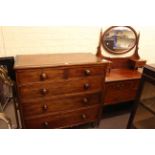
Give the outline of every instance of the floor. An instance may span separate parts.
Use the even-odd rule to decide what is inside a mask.
[[[108,118],[102,119],[99,126],[99,129],[126,129],[129,116],[129,113],[127,113],[125,114],[118,115]]]
[[[102,119],[100,123],[98,128],[101,129],[124,129],[126,128],[129,117],[129,113],[131,106],[131,104],[128,105],[127,102],[126,104],[117,106],[113,106],[105,108],[104,107],[103,114],[104,114]],[[12,127],[15,128],[17,127],[16,120],[15,116],[14,107],[12,103],[8,103],[10,104],[6,107],[5,112],[11,119],[12,121]],[[2,129],[7,127],[6,124],[1,121],[0,122],[0,129]],[[75,128],[89,128],[91,127],[86,127],[79,126]]]

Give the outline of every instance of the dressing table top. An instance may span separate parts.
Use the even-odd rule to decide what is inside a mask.
[[[141,78],[141,74],[140,72],[136,70],[126,69],[113,69],[109,72],[111,73],[107,73],[106,78],[106,82],[110,82],[121,81],[129,80],[133,79],[131,80],[135,79],[139,79]]]

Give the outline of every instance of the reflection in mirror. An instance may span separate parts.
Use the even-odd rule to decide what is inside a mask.
[[[136,33],[131,27],[127,27],[115,26],[110,28],[106,31],[105,32],[102,38],[102,43],[105,49],[109,52],[115,54],[122,54],[127,52],[134,48],[134,47],[136,44],[136,40],[137,38]]]

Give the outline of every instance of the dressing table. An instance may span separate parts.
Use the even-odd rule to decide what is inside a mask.
[[[105,78],[106,70],[108,62],[100,59],[95,56],[95,55],[87,53],[69,54],[29,55],[22,55],[16,57],[14,69],[16,74],[16,80],[18,95],[18,99],[21,118],[22,124],[22,128],[31,128],[35,129],[40,128],[67,128],[87,123],[92,123],[97,125],[99,122],[102,109],[103,97],[104,99]]]
[[[124,102],[131,101],[135,100],[136,94],[141,77],[141,73],[139,72],[139,68],[141,68],[145,65],[146,61],[145,60],[141,60],[138,51],[139,36],[140,36],[132,27],[128,26],[113,26],[109,28],[103,33],[102,31],[100,32],[99,43],[97,50],[96,56],[102,59],[109,60],[110,62],[108,66],[106,77],[105,92],[105,100],[104,105],[118,104],[119,103]]]

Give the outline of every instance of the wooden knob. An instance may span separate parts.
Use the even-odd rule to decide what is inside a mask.
[[[49,91],[45,88],[43,88],[42,90],[41,88],[41,93],[42,95],[46,95],[48,92]]]
[[[85,114],[83,114],[82,113],[81,118],[85,120],[87,118]]]
[[[49,124],[46,120],[43,124],[45,128],[48,128]]]
[[[49,108],[48,107],[45,103],[42,108],[44,112],[45,111]]]
[[[43,80],[47,79],[47,74],[46,73],[42,73],[40,76],[41,80]]]
[[[87,75],[87,76],[91,74],[91,71],[88,69],[85,70],[85,75]]]
[[[88,103],[88,98],[85,97],[83,100],[84,103]]]
[[[84,87],[85,89],[89,89],[90,88],[90,84],[86,83],[85,82]]]

